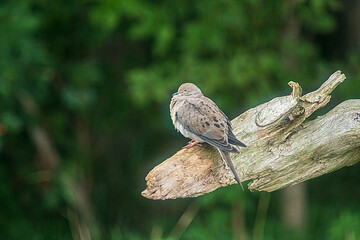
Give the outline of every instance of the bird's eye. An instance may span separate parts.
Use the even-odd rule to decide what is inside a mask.
[[[187,92],[187,89],[184,89],[184,92]]]

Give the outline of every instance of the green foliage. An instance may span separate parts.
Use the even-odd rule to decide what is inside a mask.
[[[182,82],[194,82],[231,117],[276,96],[290,93],[286,83],[291,80],[299,82],[306,92],[317,88],[334,70],[341,69],[349,78],[335,93],[334,103],[350,98],[358,97],[360,75],[358,51],[347,44],[347,40],[337,36],[343,31],[342,19],[347,13],[343,3],[337,0],[289,1],[278,0],[270,1],[185,1],[105,0],[79,1],[3,0],[0,9],[0,150],[0,213],[0,239],[78,239],[81,233],[89,231],[95,239],[167,239],[189,202],[182,200],[158,202],[143,199],[140,194],[144,187],[144,177],[150,169],[177,149],[187,141],[174,132],[167,109],[171,95]],[[306,234],[288,231],[280,219],[280,201],[274,193],[268,208],[259,214],[265,195],[240,191],[238,186],[227,187],[193,201],[200,208],[192,222],[184,231],[182,239],[230,239],[239,236],[253,236],[256,226],[260,226],[263,239],[301,239],[305,236],[314,239],[354,239],[358,238],[359,213],[359,189],[348,190],[339,182],[334,189],[347,197],[328,191],[322,180],[314,180],[309,186],[308,227]],[[351,176],[352,183],[359,180],[358,174],[338,173],[338,177]],[[340,49],[327,49],[330,40]],[[266,220],[263,230],[259,222]],[[322,178],[329,182],[332,175]],[[236,226],[243,230],[235,234]],[[341,200],[343,208],[337,207]]]
[[[359,230],[360,222],[360,215],[358,211],[350,212],[344,211],[339,217],[339,218],[333,220],[330,224],[330,226],[328,232],[329,239],[357,239],[360,235],[360,228]]]

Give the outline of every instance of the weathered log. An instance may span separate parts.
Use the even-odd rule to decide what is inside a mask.
[[[305,181],[325,174],[346,166],[350,166],[360,161],[360,99],[344,101],[325,115],[304,123],[305,119],[318,109],[326,105],[330,100],[330,94],[346,77],[338,70],[316,91],[301,96],[302,91],[300,85],[293,82],[289,83],[293,90],[291,95],[277,98],[249,110],[232,120],[235,135],[249,147],[242,148],[240,154],[232,154],[233,161],[242,181],[251,180],[247,187],[252,191],[273,191]],[[142,193],[144,197],[152,199],[168,199],[194,197],[208,193],[220,187],[236,183],[215,149],[210,146],[204,144],[190,149],[183,149],[151,170],[146,177],[147,187]]]

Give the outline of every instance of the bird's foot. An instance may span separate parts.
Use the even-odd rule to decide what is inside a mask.
[[[201,146],[202,146],[199,142],[195,140],[191,140],[188,144],[189,145],[187,145],[182,148],[188,148],[186,149],[191,148],[196,145]]]

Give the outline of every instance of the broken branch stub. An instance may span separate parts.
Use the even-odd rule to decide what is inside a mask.
[[[346,77],[338,70],[316,91],[301,96],[302,91],[300,85],[293,82],[289,83],[293,90],[291,95],[277,98],[249,110],[232,120],[233,131],[248,147],[241,149],[241,153],[231,155],[238,173],[242,181],[251,180],[247,187],[252,191],[272,191],[302,182],[344,167],[352,165],[360,161],[360,99],[350,100],[343,102],[326,114],[311,121],[303,123],[313,112],[327,104],[330,100],[330,94]],[[215,149],[206,145],[181,150],[150,171],[146,177],[147,187],[142,193],[143,196],[152,199],[168,199],[194,197],[213,191],[218,188],[236,183]]]

